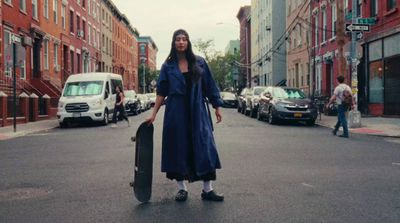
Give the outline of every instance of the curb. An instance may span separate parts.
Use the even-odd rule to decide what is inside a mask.
[[[384,137],[391,138],[400,138],[400,135],[392,135],[382,134],[366,133],[352,132],[350,128],[349,127],[349,132],[355,134],[365,135],[372,136]],[[328,125],[329,124],[319,123],[315,123],[315,125],[316,125],[328,128],[333,129],[333,127]]]

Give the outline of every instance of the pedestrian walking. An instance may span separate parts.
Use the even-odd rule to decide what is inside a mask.
[[[331,104],[336,103],[337,107],[338,115],[338,119],[333,131],[332,132],[333,135],[336,135],[341,125],[343,128],[343,134],[338,136],[342,137],[347,138],[349,137],[348,126],[346,116],[347,111],[351,108],[352,109],[354,109],[354,99],[351,94],[351,89],[348,85],[344,83],[345,78],[341,75],[337,77],[338,86],[335,88],[334,93],[330,99],[327,105],[328,108]]]
[[[216,170],[221,168],[220,162],[215,143],[212,131],[212,126],[211,115],[208,110],[205,98],[209,100],[215,110],[216,119],[218,123],[222,121],[222,117],[220,109],[223,103],[218,89],[207,64],[205,60],[201,57],[194,55],[188,33],[184,30],[180,29],[173,33],[171,48],[169,55],[162,66],[157,85],[157,96],[151,117],[146,120],[150,123],[154,122],[158,111],[165,98],[168,98],[165,109],[162,140],[162,159],[161,166],[162,172],[165,172],[168,179],[177,181],[178,188],[178,192],[175,197],[175,201],[185,201],[188,196],[188,192],[185,181],[193,182],[198,181],[203,181],[203,189],[201,193],[202,200],[219,201],[223,201],[224,197],[213,190],[212,181],[216,181]]]
[[[130,122],[128,118],[127,114],[125,110],[123,102],[124,100],[124,95],[123,91],[121,87],[117,85],[115,88],[116,93],[116,103],[115,103],[113,115],[112,120],[113,123],[111,127],[117,127],[116,122],[117,124],[117,114],[119,111],[119,116],[126,120],[128,124],[128,128],[130,126]]]

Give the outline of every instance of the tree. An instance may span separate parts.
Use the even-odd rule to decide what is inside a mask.
[[[145,78],[146,92],[150,92],[147,90],[150,89],[150,84],[152,80],[153,80],[157,81],[160,71],[158,70],[149,70],[151,69],[147,66],[144,66],[145,70]],[[140,65],[138,71],[138,80],[140,88],[140,92],[143,92],[143,65]]]
[[[234,54],[227,54],[225,55],[220,52],[214,50],[213,48],[214,44],[213,40],[205,40],[199,39],[194,41],[193,45],[200,53],[204,55],[205,58],[209,65],[210,69],[217,84],[221,91],[222,90],[235,87],[234,84],[232,75],[238,69],[234,62],[239,60],[240,55],[238,52]]]

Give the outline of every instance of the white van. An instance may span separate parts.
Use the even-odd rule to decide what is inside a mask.
[[[121,75],[110,73],[85,73],[83,74],[76,74],[69,76],[66,82],[61,96],[59,100],[57,116],[61,128],[67,127],[70,122],[95,121],[107,125],[112,113],[113,113],[116,97],[115,87],[118,85],[123,89],[123,83]]]

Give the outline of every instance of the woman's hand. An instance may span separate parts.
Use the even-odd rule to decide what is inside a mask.
[[[215,123],[220,123],[222,121],[222,117],[221,112],[219,107],[218,106],[215,110],[215,114],[217,119],[217,122]]]
[[[156,117],[154,116],[156,115],[152,115],[152,116],[146,119],[146,122],[150,125],[154,122]]]

